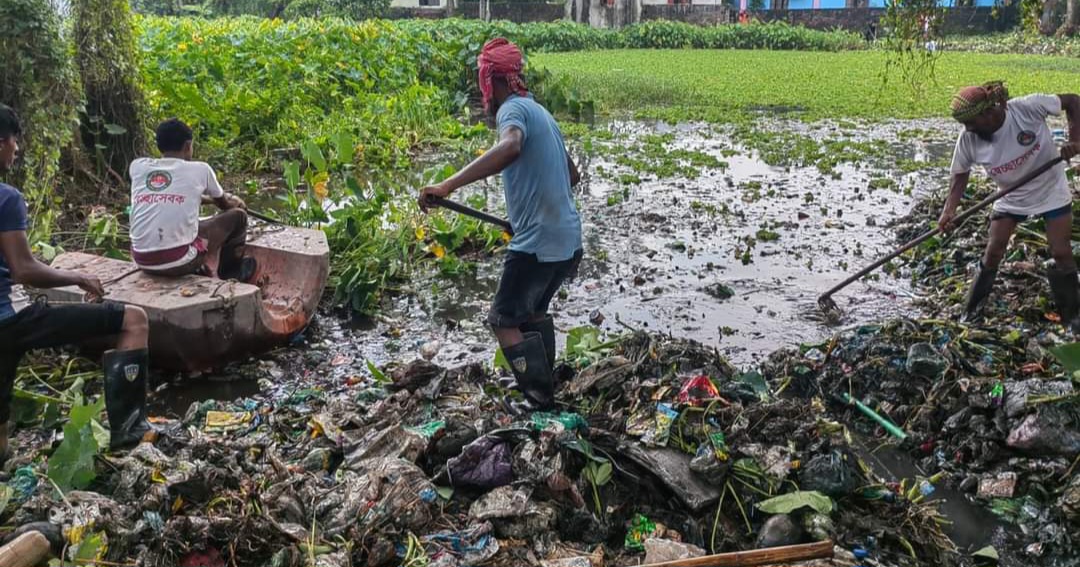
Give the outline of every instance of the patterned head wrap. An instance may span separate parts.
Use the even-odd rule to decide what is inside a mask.
[[[969,121],[986,111],[1008,100],[1008,90],[1002,81],[993,81],[980,86],[971,86],[963,88],[953,96],[951,106],[952,115],[957,120],[961,122]]]
[[[523,67],[523,59],[522,54],[518,47],[504,38],[496,38],[487,42],[483,47],[477,59],[479,70],[479,81],[484,107],[490,109],[493,90],[492,79],[497,76],[505,79],[511,91],[524,97],[528,93],[522,73]]]

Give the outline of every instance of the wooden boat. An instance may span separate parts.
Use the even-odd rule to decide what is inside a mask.
[[[142,307],[149,315],[151,364],[157,368],[185,371],[203,370],[268,350],[283,344],[306,327],[314,315],[329,275],[329,250],[325,234],[317,230],[279,226],[261,227],[249,235],[245,254],[257,260],[257,270],[251,284],[193,275],[175,278],[151,275],[137,269],[133,263],[84,253],[63,253],[51,264],[57,268],[95,275],[103,282],[109,300]],[[82,302],[83,292],[74,286],[41,291],[52,302]],[[213,267],[217,264],[215,258],[207,262]]]

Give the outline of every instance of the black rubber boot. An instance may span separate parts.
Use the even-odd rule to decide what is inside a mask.
[[[105,384],[106,407],[111,434],[110,449],[118,449],[138,444],[146,433],[153,430],[147,419],[145,406],[148,368],[148,349],[143,349],[121,351],[113,350],[107,351],[103,357]]]
[[[555,369],[555,360],[557,355],[555,337],[555,329],[552,316],[548,315],[540,321],[532,321],[522,324],[519,328],[523,334],[532,332],[539,333],[542,339],[548,363],[548,368]]]
[[[963,318],[965,322],[970,322],[976,319],[978,314],[979,309],[984,301],[989,295],[996,279],[997,269],[986,269],[980,261],[975,277],[967,296]]]
[[[228,266],[226,270],[219,272],[220,279],[228,280],[233,279],[243,283],[250,283],[254,276],[257,268],[257,263],[255,259],[251,257],[243,257],[232,266]]]
[[[1080,289],[1080,283],[1076,270],[1064,271],[1056,269],[1050,269],[1047,274],[1052,296],[1061,319],[1062,324],[1075,333],[1080,332]]]
[[[504,355],[511,367],[517,381],[517,389],[522,392],[528,402],[538,410],[546,410],[554,407],[554,385],[551,370],[547,363],[547,358],[541,335],[535,332],[524,333],[524,339],[521,343],[503,349]]]

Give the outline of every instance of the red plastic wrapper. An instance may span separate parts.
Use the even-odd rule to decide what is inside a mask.
[[[714,400],[720,397],[720,393],[709,377],[705,375],[700,375],[689,380],[684,384],[679,393],[678,400],[681,403],[697,407],[706,405],[709,401]]]

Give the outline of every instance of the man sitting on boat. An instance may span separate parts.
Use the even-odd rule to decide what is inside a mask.
[[[40,262],[32,254],[27,238],[28,213],[26,203],[21,193],[12,186],[0,183],[0,466],[8,457],[8,422],[17,367],[25,351],[79,343],[93,338],[111,337],[114,350],[106,351],[103,358],[105,381],[104,389],[112,449],[136,444],[153,430],[147,420],[145,405],[148,358],[148,318],[142,308],[114,303],[95,303],[51,306],[41,302],[29,302],[21,284],[39,288],[78,286],[92,299],[99,300],[106,294],[98,278],[75,272],[55,269]],[[17,114],[10,108],[0,103],[0,171],[8,171],[15,162],[21,129]]]
[[[225,192],[219,184],[214,171],[207,163],[193,160],[193,133],[190,127],[178,119],[174,118],[161,123],[156,130],[156,142],[162,158],[139,158],[131,163],[132,194],[130,228],[133,261],[144,271],[158,275],[179,276],[195,273],[211,276],[207,260],[218,255],[217,276],[222,279],[250,280],[255,272],[255,259],[244,257],[247,223],[246,204],[239,197]],[[223,211],[209,219],[199,221],[199,212],[205,196]]]

